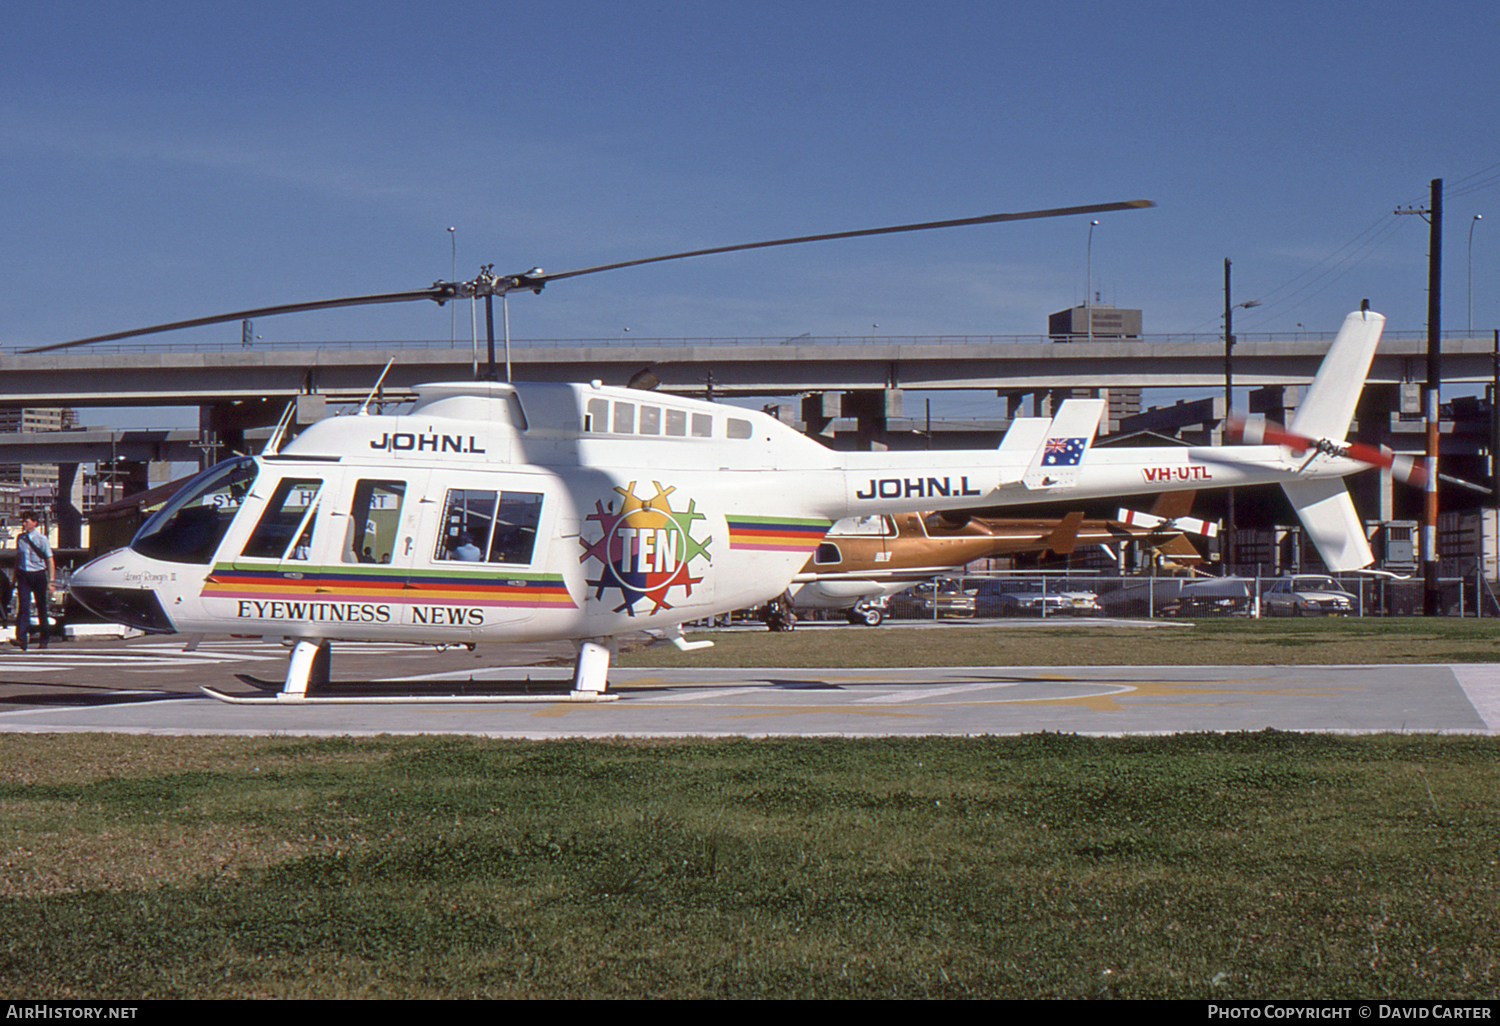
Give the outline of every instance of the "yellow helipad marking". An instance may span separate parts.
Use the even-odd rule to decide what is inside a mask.
[[[1257,697],[1333,698],[1362,688],[1310,683],[1275,684],[1268,676],[1187,680],[1101,680],[1061,673],[997,674],[993,678],[978,674],[958,674],[950,683],[916,684],[898,679],[909,672],[897,668],[865,674],[806,674],[790,668],[749,677],[743,685],[720,681],[694,684],[662,677],[637,678],[621,686],[622,694],[636,688],[661,687],[679,694],[654,696],[632,703],[611,703],[611,711],[637,707],[722,710],[733,718],[839,714],[920,717],[926,709],[1015,705],[1075,706],[1102,713],[1122,712],[1134,705],[1134,699],[1169,699],[1173,705],[1238,705]],[[763,705],[746,699],[761,695],[818,694],[818,685],[887,685],[892,691],[836,704],[820,701],[812,703]],[[1074,693],[980,698],[974,692],[1011,689],[1029,685],[1071,685]],[[538,709],[533,715],[557,717],[595,707],[588,705],[560,703]],[[807,688],[786,688],[781,679],[807,680]],[[902,712],[888,707],[899,704]]]

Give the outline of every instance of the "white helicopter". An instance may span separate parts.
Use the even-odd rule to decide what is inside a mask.
[[[1390,460],[1372,449],[1353,459],[1341,445],[1385,320],[1378,313],[1350,314],[1281,444],[1175,449],[1092,449],[1104,402],[1068,399],[1055,417],[1018,419],[995,451],[834,452],[763,413],[692,399],[600,384],[517,384],[489,381],[421,384],[409,413],[328,417],[260,455],[235,457],[199,473],[143,525],[129,546],[98,558],[73,573],[69,589],[78,602],[107,619],[157,632],[224,633],[286,638],[293,647],[281,689],[251,700],[330,701],[330,642],[376,640],[442,644],[570,639],[579,645],[570,691],[544,700],[608,701],[607,670],[621,633],[658,628],[686,651],[682,624],[781,595],[835,521],[850,517],[1281,482],[1331,570],[1363,567],[1373,558],[1341,477]],[[552,280],[671,256],[551,275],[541,272],[436,285],[421,291],[245,311],[44,348],[282,312],[418,298],[446,299],[540,288]],[[1150,205],[1140,201],[781,240],[676,256],[867,234]]]

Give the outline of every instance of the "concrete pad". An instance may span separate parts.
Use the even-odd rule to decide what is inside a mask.
[[[106,731],[127,733],[340,735],[459,733],[498,737],[1002,735],[1049,731],[1102,735],[1277,729],[1290,731],[1500,733],[1500,665],[1444,665],[1249,667],[978,667],[854,669],[614,669],[609,677],[618,701],[608,703],[292,705],[267,701],[248,706],[223,704],[197,691],[200,684],[225,685],[237,670],[278,678],[285,661],[285,648],[257,640],[219,639],[185,652],[181,641],[141,640],[0,657],[0,732]],[[524,676],[565,686],[566,666],[498,667],[483,665],[468,651],[373,645],[340,649],[340,667],[409,691],[416,682],[508,680]],[[537,646],[530,658],[561,662],[567,646]]]

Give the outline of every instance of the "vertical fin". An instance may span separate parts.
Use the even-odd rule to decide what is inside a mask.
[[[1076,484],[1079,467],[1092,443],[1099,424],[1107,408],[1107,401],[1100,399],[1069,399],[1062,403],[1041,444],[1034,453],[1031,463],[1022,479],[1026,489],[1068,488]]]
[[[1196,490],[1184,490],[1182,491],[1167,491],[1160,493],[1150,509],[1151,514],[1164,520],[1174,520],[1186,516],[1190,513],[1196,497]]]
[[[1342,442],[1346,437],[1385,323],[1385,318],[1376,312],[1360,311],[1349,314],[1323,360],[1307,393],[1288,429],[1291,434]]]
[[[1330,571],[1345,571],[1363,568],[1374,561],[1364,529],[1342,479],[1311,478],[1282,483],[1283,490],[1295,508],[1308,536],[1313,542]]]
[[[1075,551],[1078,533],[1084,517],[1083,511],[1073,511],[1066,514],[1044,541],[1047,550],[1058,556],[1070,555]]]

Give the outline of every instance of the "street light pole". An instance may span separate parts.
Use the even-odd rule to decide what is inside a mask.
[[[446,229],[450,236],[451,273],[450,281],[456,281],[456,228],[451,226]],[[456,303],[450,310],[450,348],[456,343]]]
[[[1101,223],[1097,220],[1091,220],[1089,229],[1086,250],[1086,267],[1085,314],[1087,325],[1087,337],[1090,342],[1093,338],[1091,304],[1092,289],[1091,276],[1091,250],[1093,229]]]
[[[1468,262],[1467,329],[1468,335],[1472,338],[1472,248],[1474,228],[1478,221],[1482,219],[1483,214],[1474,214],[1471,220],[1468,236]]]

